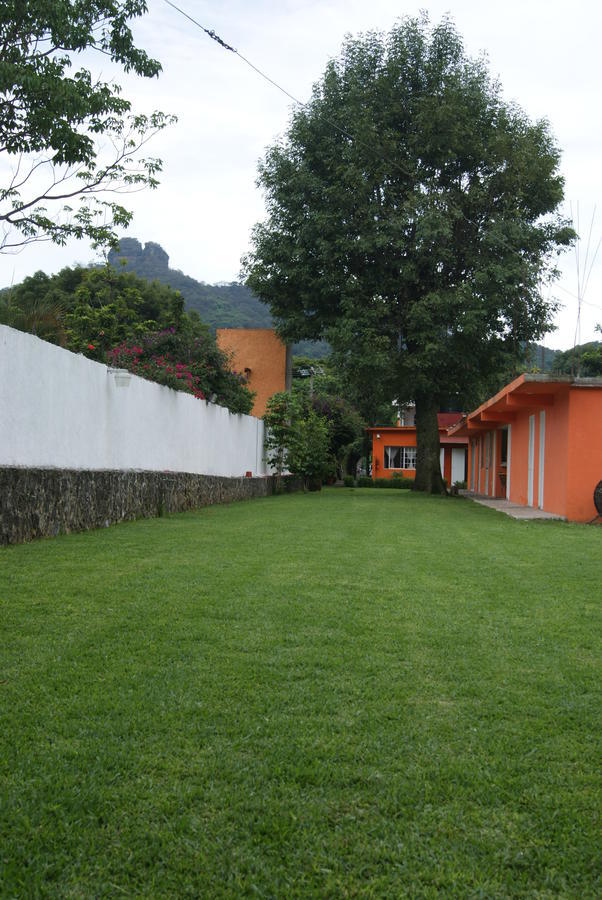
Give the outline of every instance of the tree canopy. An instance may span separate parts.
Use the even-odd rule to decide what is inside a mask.
[[[296,393],[278,392],[268,400],[264,420],[266,426],[265,443],[266,459],[275,469],[278,479],[285,469],[302,478],[306,489],[320,490],[324,478],[329,474],[334,474],[334,459],[331,454],[332,436],[332,422]]]
[[[490,78],[484,60],[468,58],[454,24],[447,18],[432,28],[426,16],[404,20],[389,33],[348,38],[338,59],[329,64],[308,105],[294,112],[287,134],[269,150],[259,169],[259,183],[266,193],[268,218],[254,228],[252,249],[244,262],[247,284],[270,308],[281,334],[289,340],[325,338],[332,345],[338,367],[373,400],[415,400],[418,437],[416,488],[444,491],[439,468],[437,409],[453,400],[468,405],[476,401],[522,347],[550,329],[553,305],[543,299],[541,284],[555,275],[551,260],[556,250],[572,241],[573,231],[556,212],[564,194],[558,150],[545,120],[532,123],[520,108],[503,100],[500,86]]]
[[[304,409],[312,409],[329,423],[329,453],[334,463],[337,476],[343,475],[344,466],[348,472],[355,473],[356,465],[365,450],[364,443],[366,423],[359,410],[352,401],[346,386],[336,370],[331,367],[328,359],[316,361],[306,357],[293,357],[292,393]],[[381,407],[383,419],[392,414],[392,406]]]
[[[0,178],[0,250],[7,251],[42,238],[62,245],[70,237],[87,237],[99,244],[115,243],[114,227],[128,225],[132,215],[116,199],[107,199],[106,191],[117,195],[142,186],[155,187],[162,162],[154,157],[141,158],[137,155],[151,135],[175,119],[158,111],[148,115],[134,114],[119,85],[95,77],[86,66],[73,67],[80,54],[95,51],[123,68],[145,78],[157,77],[161,64],[135,45],[128,21],[147,12],[146,0],[4,0],[0,7]]]

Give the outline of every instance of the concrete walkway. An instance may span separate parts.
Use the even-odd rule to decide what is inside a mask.
[[[513,503],[505,499],[497,498],[492,498],[462,490],[460,493],[479,504],[496,510],[517,519],[532,520],[541,520],[545,519],[556,520],[563,520],[566,518],[535,508],[521,505]]]

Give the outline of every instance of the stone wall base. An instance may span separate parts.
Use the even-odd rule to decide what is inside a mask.
[[[0,467],[0,545],[14,544],[38,538],[108,526],[121,521],[158,516],[215,504],[268,496],[275,492],[276,486],[274,477],[235,478],[172,472],[93,470],[71,470],[43,468]],[[284,476],[281,487],[288,491],[299,489],[303,485],[296,479]]]

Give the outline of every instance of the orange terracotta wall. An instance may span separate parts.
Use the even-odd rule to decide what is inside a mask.
[[[593,498],[594,487],[602,478],[602,390],[594,388],[572,388],[569,393],[556,393],[554,404],[545,408],[545,425],[543,503],[539,495],[540,423],[540,411],[535,411],[535,432],[533,490],[533,507],[541,506],[545,511],[565,516],[572,521],[590,521],[596,514]],[[511,458],[511,481],[510,500],[525,505],[528,501],[528,468],[529,412],[519,413],[512,425]]]
[[[493,431],[489,431],[481,434],[477,444],[476,475],[477,491],[488,496],[492,496],[492,485],[494,477],[493,433]],[[490,460],[489,471],[487,471],[487,449],[488,437],[490,444]]]
[[[510,473],[511,482],[509,501],[523,505],[527,505],[528,497],[528,458],[529,436],[529,413],[521,412],[511,424],[511,447],[510,452],[511,456]]]
[[[509,465],[506,470],[509,483],[509,500],[525,507],[529,501],[529,433],[531,416],[534,424],[532,506],[565,517],[571,521],[588,522],[596,516],[593,495],[595,487],[602,479],[602,385],[555,383],[551,380],[549,393],[542,389],[539,405],[536,392],[529,398],[526,391],[519,393],[509,412]],[[504,485],[500,478],[502,429],[497,427],[487,432],[468,429],[470,440],[468,467],[470,480],[473,456],[475,461],[474,491],[504,497]],[[487,436],[491,442],[496,434],[492,465],[486,482],[486,452]],[[543,472],[539,473],[543,447]]]
[[[401,426],[394,429],[382,430],[380,439],[376,437],[376,433],[372,431],[372,478],[391,478],[395,472],[409,478],[415,478],[415,469],[384,469],[384,446],[416,446],[416,428],[412,426]]]
[[[568,467],[569,463],[568,449],[569,429],[569,397],[568,392],[563,394],[556,394],[553,406],[546,408],[545,450],[543,504],[545,511],[564,516],[568,515],[567,508]],[[539,445],[535,451],[539,454]]]
[[[470,435],[468,447],[467,470],[468,489],[478,492],[478,471],[479,437],[477,436]],[[473,466],[474,468],[474,476],[473,473]]]
[[[392,478],[395,473],[411,478],[415,478],[415,469],[384,469],[384,446],[399,447],[416,447],[416,426],[399,426],[395,428],[384,428],[376,432],[372,431],[372,478]],[[444,446],[444,442],[448,432],[443,427],[439,434],[444,456],[443,476],[451,485],[452,461],[452,450],[460,445]],[[380,438],[375,437],[380,432]]]
[[[290,388],[290,375],[287,379],[287,373],[290,368],[290,354],[287,354],[287,347],[272,329],[223,329],[217,329],[216,336],[219,347],[232,356],[232,368],[243,375],[246,369],[250,369],[249,380],[249,388],[256,393],[252,414],[259,417],[264,415],[268,399],[275,393]]]
[[[469,441],[467,451],[467,486],[470,491],[473,487],[472,482],[472,467],[473,447],[472,438],[469,438]]]
[[[584,522],[592,520],[597,514],[593,499],[593,493],[597,484],[602,478],[602,388],[571,388],[569,396],[569,406],[567,494],[566,515],[570,520]]]
[[[506,485],[499,476],[506,473],[506,467],[501,466],[502,428],[492,428],[491,430],[482,432],[477,438],[475,466],[475,491],[479,492],[479,474],[480,476],[480,492],[490,497],[506,498]],[[487,439],[489,439],[489,446],[490,462],[488,472],[486,463],[487,445]],[[470,480],[472,461],[469,455],[468,464],[468,480],[470,485]],[[478,447],[482,441],[480,453]]]
[[[507,478],[507,467],[502,465],[501,456],[503,433],[503,428],[496,429],[496,449],[494,463],[493,486],[493,497],[506,498],[506,482],[500,477],[504,474]]]

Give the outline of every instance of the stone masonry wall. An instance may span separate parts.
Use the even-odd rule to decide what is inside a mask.
[[[0,467],[0,545],[13,544],[37,538],[102,527],[122,521],[162,515],[216,504],[267,496],[274,492],[274,477],[235,478],[174,472],[95,470],[76,470],[36,468]],[[296,479],[284,478],[285,490],[295,490],[300,486]]]

